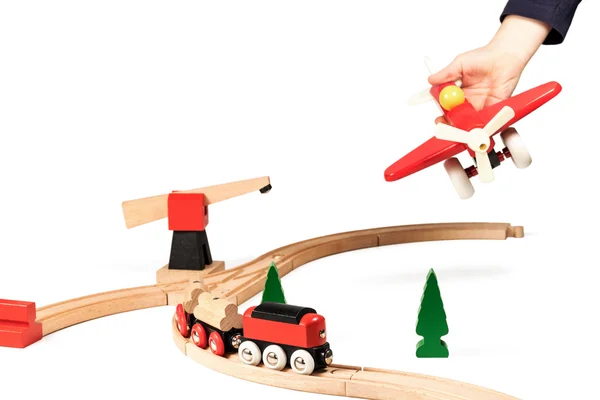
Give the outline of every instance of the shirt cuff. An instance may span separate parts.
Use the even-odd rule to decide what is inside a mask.
[[[504,20],[507,15],[516,15],[546,23],[551,26],[551,30],[543,43],[545,45],[554,45],[561,44],[565,39],[574,15],[574,10],[565,10],[553,4],[539,4],[539,3],[509,0],[505,8],[500,17],[500,23]]]

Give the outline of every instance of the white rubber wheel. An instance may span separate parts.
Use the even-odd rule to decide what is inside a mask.
[[[255,366],[259,364],[261,360],[261,352],[258,346],[254,342],[250,341],[245,341],[239,345],[238,354],[240,360],[247,365],[251,365]]]
[[[449,158],[444,163],[444,167],[456,191],[461,199],[467,199],[473,196],[474,192],[474,188],[472,183],[460,162],[457,158]]]
[[[310,375],[314,370],[315,366],[315,362],[311,355],[305,350],[296,350],[292,355],[290,364],[292,369],[297,373],[303,375]]]
[[[501,133],[501,137],[504,144],[509,151],[511,155],[513,162],[517,168],[522,169],[529,167],[532,161],[532,159],[522,139],[518,133],[515,128],[510,128]]]
[[[262,358],[263,363],[267,368],[275,370],[283,370],[287,363],[287,356],[284,350],[280,346],[274,345],[270,345],[264,350]]]

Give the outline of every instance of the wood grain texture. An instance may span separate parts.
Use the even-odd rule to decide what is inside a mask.
[[[156,282],[164,284],[175,282],[192,281],[202,281],[205,276],[216,272],[225,271],[225,265],[223,261],[212,260],[214,261],[210,264],[205,266],[205,270],[185,270],[169,269],[168,264],[156,271]]]
[[[308,376],[298,375],[289,368],[282,371],[276,371],[266,368],[262,363],[258,366],[250,366],[242,363],[236,354],[228,354],[224,357],[214,355],[207,349],[201,349],[180,335],[177,329],[175,317],[172,321],[173,337],[178,348],[182,349],[182,340],[186,341],[185,354],[196,362],[214,370],[230,376],[261,384],[298,391],[352,398],[383,400],[516,400],[515,397],[475,385],[453,380],[418,374],[372,368],[334,365]]]
[[[183,300],[182,302],[185,312],[189,314],[193,314],[195,308],[198,304],[198,299],[201,294],[208,291],[206,287],[202,282],[198,281],[192,281],[186,285],[183,296]]]
[[[154,286],[119,290],[83,297],[37,309],[37,322],[41,323],[44,336],[73,325],[99,318],[124,312],[147,308],[162,306],[167,304],[166,294],[161,288]]]
[[[168,217],[168,199],[169,193],[122,202],[122,209],[127,229],[142,225]],[[182,193],[204,193],[206,205],[212,204],[242,195],[254,191],[258,191],[270,184],[270,177],[260,177],[251,179],[222,184],[200,188],[180,191]]]
[[[381,400],[516,400],[515,397],[486,388],[448,379],[404,372],[364,367],[351,367],[334,365],[310,376],[301,376],[288,369],[281,371],[273,371],[261,365],[256,367],[243,364],[239,360],[237,354],[230,354],[223,357],[214,356],[209,350],[200,349],[187,339],[180,337],[173,319],[173,336],[181,349],[181,339],[187,341],[185,354],[202,365],[225,374],[257,383],[299,391],[355,398]],[[282,247],[266,254],[248,263],[232,269],[208,275],[203,282],[215,296],[225,297],[240,304],[262,291],[270,263],[275,262],[282,277],[294,269],[311,261],[331,255],[349,251],[379,246],[406,243],[445,240],[504,240],[510,237],[520,238],[524,236],[523,228],[504,223],[457,223],[453,224],[430,224],[392,227],[357,231],[325,236]]]
[[[243,318],[238,312],[238,308],[235,304],[224,299],[219,299],[209,292],[204,292],[199,295],[197,299],[198,303],[193,312],[195,317],[213,327],[223,331],[228,331],[234,328],[241,329]]]
[[[38,308],[36,312],[36,322],[41,323],[44,336],[74,325],[91,320],[125,312],[168,305],[167,300],[168,296],[173,293],[184,293],[187,282],[160,284],[111,291],[77,298]]]
[[[514,227],[507,223],[444,223],[442,224],[426,224],[398,226],[370,229],[341,233],[319,237],[284,246],[267,253],[246,264],[220,272],[207,275],[203,281],[209,291],[219,297],[226,298],[239,305],[261,292],[264,286],[269,266],[274,261],[282,278],[293,270],[309,262],[332,255],[361,249],[406,243],[447,240],[504,240],[510,237],[523,237],[523,227]]]
[[[255,367],[244,365],[237,358],[237,354],[219,357],[197,347],[179,334],[174,323],[172,335],[178,349],[193,360],[219,372],[258,383],[294,390],[366,399],[436,400],[513,400],[517,398],[499,392],[457,381],[397,371],[390,371],[373,368],[353,367],[334,365],[321,372],[308,376],[297,375],[292,370],[274,371],[261,366]],[[520,238],[524,236],[523,228],[505,223],[447,223],[398,226],[348,232],[319,237],[288,245],[265,254],[250,262],[231,269],[212,272],[204,276],[196,290],[207,288],[212,296],[226,299],[238,305],[262,291],[270,263],[275,262],[281,278],[308,262],[334,254],[372,247],[404,243],[440,240],[504,240],[510,237]],[[114,314],[139,309],[169,305],[191,300],[193,290],[189,287],[190,279],[179,282],[158,283],[154,285],[97,294],[42,307],[37,310],[38,322],[42,323],[44,335],[79,323]]]

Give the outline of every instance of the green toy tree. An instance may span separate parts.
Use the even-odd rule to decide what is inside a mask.
[[[271,263],[268,271],[267,278],[263,292],[262,302],[274,302],[286,304],[286,302],[277,267],[276,267],[275,263]]]
[[[437,278],[433,269],[431,269],[428,274],[426,283],[419,310],[416,331],[418,335],[423,337],[417,345],[416,356],[419,358],[446,358],[450,355],[446,344],[441,338],[448,334],[449,330],[438,284]]]

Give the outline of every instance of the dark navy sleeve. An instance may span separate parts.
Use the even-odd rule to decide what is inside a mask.
[[[548,45],[555,45],[563,42],[572,22],[575,12],[582,0],[508,0],[504,10],[501,15],[500,19],[501,23],[507,15],[516,15],[537,20],[549,24],[552,28],[549,34],[543,44]]]

